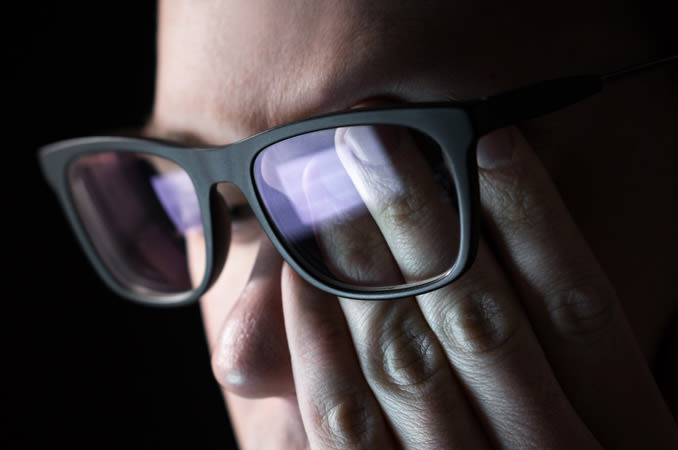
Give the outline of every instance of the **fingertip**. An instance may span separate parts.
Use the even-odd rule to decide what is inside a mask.
[[[496,170],[507,166],[512,163],[514,156],[515,138],[514,133],[517,131],[512,127],[508,127],[496,130],[484,136],[478,141],[477,148],[477,163],[479,168],[486,170]]]

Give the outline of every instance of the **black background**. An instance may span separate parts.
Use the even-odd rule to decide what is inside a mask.
[[[57,139],[87,135],[142,123],[152,109],[155,62],[155,3],[151,1],[126,2],[48,2],[11,7],[3,13],[4,46],[2,96],[2,184],[3,263],[2,428],[0,447],[13,449],[36,448],[228,448],[234,444],[218,385],[212,376],[198,308],[160,309],[130,304],[108,292],[89,267],[68,226],[57,203],[38,171],[37,148]]]
[[[197,306],[174,309],[155,309],[128,303],[108,292],[90,268],[73,237],[55,199],[39,173],[36,156],[39,146],[59,139],[94,134],[142,123],[152,109],[155,60],[155,1],[121,2],[14,2],[3,7],[3,45],[0,93],[1,105],[2,171],[2,275],[2,358],[0,448],[19,449],[65,448],[192,449],[228,448],[234,445],[227,414],[212,374]],[[664,14],[652,17],[658,33],[669,42],[676,43],[674,15]],[[666,48],[675,52],[675,44]]]

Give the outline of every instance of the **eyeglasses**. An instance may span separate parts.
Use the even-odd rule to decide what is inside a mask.
[[[477,101],[411,104],[384,108],[359,109],[308,119],[269,130],[237,143],[209,149],[190,148],[158,140],[120,137],[92,137],[67,140],[44,147],[39,154],[44,175],[56,192],[82,246],[100,276],[117,293],[130,299],[157,305],[181,304],[197,299],[211,286],[224,265],[229,244],[228,214],[218,207],[215,185],[230,182],[240,188],[264,230],[284,259],[308,282],[325,291],[342,297],[368,300],[389,299],[422,294],[447,285],[462,275],[472,264],[479,241],[479,194],[475,149],[478,138],[495,129],[555,111],[599,92],[605,83],[642,70],[677,61],[677,55],[601,76],[578,76],[547,81]],[[431,253],[425,262],[412,257],[414,246]]]

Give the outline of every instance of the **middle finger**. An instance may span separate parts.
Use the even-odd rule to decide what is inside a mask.
[[[342,303],[360,355],[361,342],[369,342],[369,336],[385,336],[395,342],[401,342],[399,354],[420,356],[419,368],[439,368],[437,352],[425,357],[427,349],[439,349],[439,342],[477,409],[494,441],[500,445],[512,447],[525,445],[526,436],[530,436],[531,445],[555,447],[559,445],[569,447],[593,440],[562,392],[521,308],[510,283],[487,247],[482,245],[473,269],[462,279],[438,291],[418,297],[419,303],[399,310],[392,310],[383,305],[365,305],[346,301]],[[355,127],[343,135],[345,145],[338,145],[339,155],[382,233],[405,279],[421,280],[423,276],[436,276],[456,247],[450,232],[458,221],[454,205],[441,194],[442,187],[413,139],[406,135],[385,139],[366,128]],[[414,381],[434,379],[439,373],[422,370]],[[389,361],[389,355],[381,353],[378,360]],[[432,392],[417,392],[429,396]],[[349,134],[359,128],[360,133]],[[413,352],[408,346],[419,349]]]

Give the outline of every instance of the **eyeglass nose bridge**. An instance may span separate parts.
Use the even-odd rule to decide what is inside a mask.
[[[192,293],[189,301],[199,297],[210,288],[219,277],[227,260],[231,237],[230,216],[227,206],[227,201],[219,192],[217,187],[222,184],[230,184],[238,188],[244,196],[258,221],[278,250],[284,255],[285,251],[276,240],[258,200],[252,174],[252,165],[257,152],[270,144],[270,139],[261,139],[258,135],[244,141],[207,149],[191,148],[182,156],[183,162],[190,172],[198,195],[204,226],[206,260],[204,280]]]
[[[231,237],[231,230],[229,213],[225,202],[221,197],[216,187],[215,183],[210,190],[208,195],[209,203],[209,220],[208,224],[209,230],[205,229],[206,263],[203,284],[194,295],[196,296],[201,295],[214,284],[219,277],[225,265],[229,253]]]
[[[229,183],[235,185],[241,190],[250,203],[254,200],[253,196],[254,192],[251,172],[254,155],[265,145],[258,139],[251,138],[244,141],[208,149],[192,149],[190,165],[193,169],[193,176],[203,184],[202,189],[213,189],[218,183]]]

